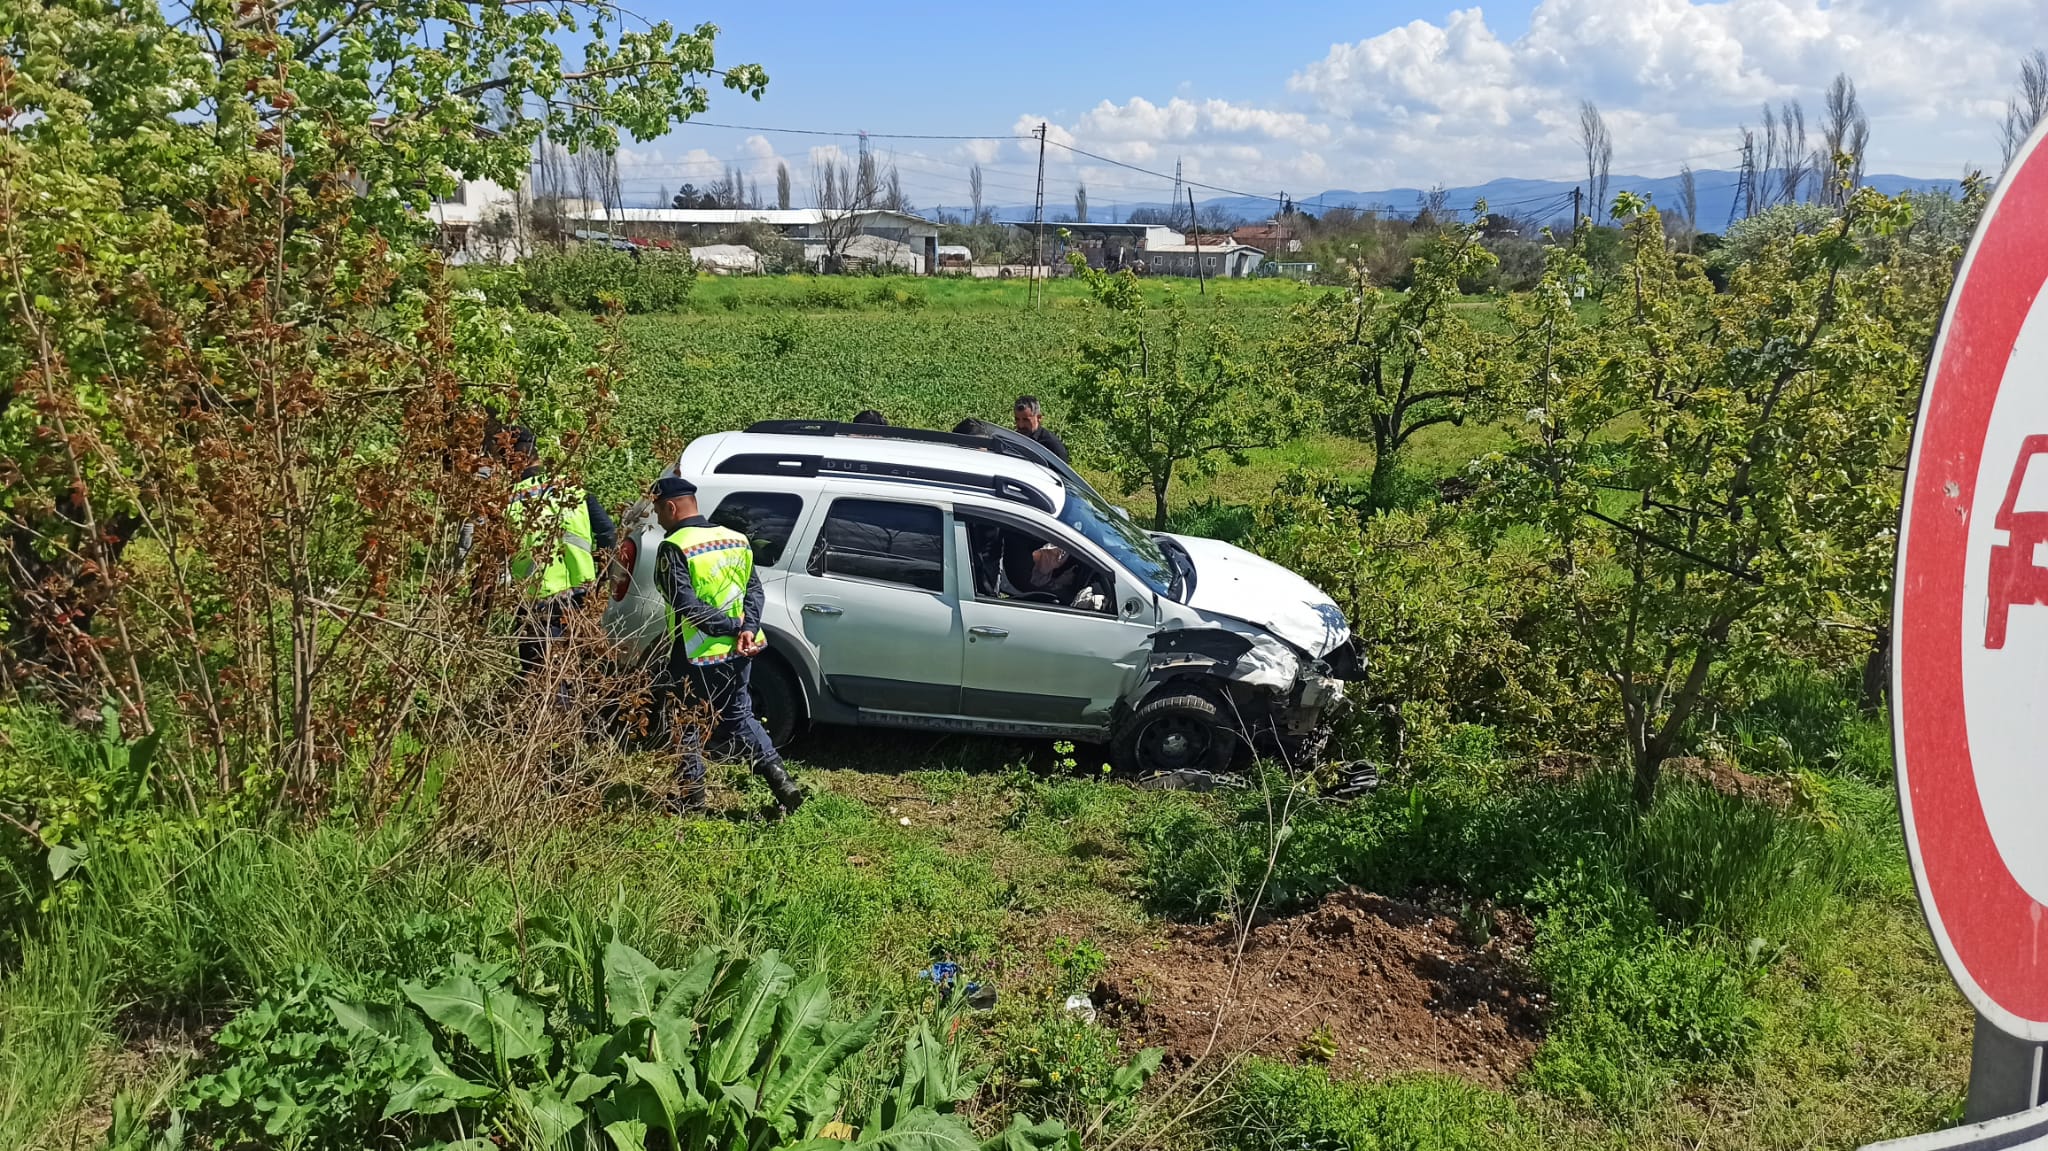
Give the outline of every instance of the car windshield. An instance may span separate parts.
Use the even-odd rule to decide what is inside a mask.
[[[1091,488],[1082,483],[1068,486],[1067,497],[1058,517],[1061,521],[1104,549],[1128,571],[1157,594],[1173,598],[1178,571],[1156,541],[1126,517],[1116,511]]]

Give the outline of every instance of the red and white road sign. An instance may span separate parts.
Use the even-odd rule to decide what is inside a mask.
[[[1976,1009],[2005,1032],[2030,1041],[2048,1042],[2048,290],[2048,150],[2039,131],[2001,180],[1962,264],[1935,347],[1912,450],[1901,526],[1894,618],[1894,743],[1907,844],[1930,929],[1953,975]]]

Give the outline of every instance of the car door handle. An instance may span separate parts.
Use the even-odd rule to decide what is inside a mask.
[[[827,603],[805,603],[802,607],[802,611],[807,614],[823,616],[839,616],[843,614],[843,609],[839,606]]]
[[[994,638],[1005,638],[1009,633],[1006,629],[990,626],[975,626],[969,628],[970,634],[977,637]]]

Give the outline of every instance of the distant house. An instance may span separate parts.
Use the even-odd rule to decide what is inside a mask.
[[[450,264],[507,263],[523,257],[528,249],[521,222],[522,190],[505,188],[492,181],[459,179],[454,191],[448,198],[435,198],[428,213],[438,232],[438,241]]]
[[[1176,230],[1162,225],[1050,221],[1045,224],[1049,259],[1057,268],[1071,251],[1081,253],[1093,269],[1112,271],[1128,269],[1146,274],[1196,276],[1198,248],[1201,276],[1235,278],[1253,275],[1265,254],[1263,250],[1220,235],[1198,237],[1198,243]]]
[[[843,257],[854,258],[859,246],[858,259],[924,275],[938,264],[938,223],[910,213],[878,208],[848,212],[819,209],[753,209],[595,208],[567,213],[579,228],[603,230],[639,243],[705,245],[726,229],[748,224],[767,226],[803,248],[805,263],[818,268],[829,262],[835,246]]]
[[[1302,250],[1302,244],[1292,224],[1275,220],[1264,223],[1239,227],[1232,232],[1231,239],[1237,243],[1258,248],[1267,253],[1294,253]]]
[[[701,269],[720,275],[739,274],[761,274],[765,268],[765,260],[759,252],[745,245],[719,244],[692,247],[688,249],[692,259]]]
[[[964,245],[950,245],[942,244],[937,247],[937,266],[941,271],[950,270],[963,270],[971,268],[974,262],[972,249]]]

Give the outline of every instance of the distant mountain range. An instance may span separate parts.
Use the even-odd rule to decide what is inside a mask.
[[[1501,178],[1480,185],[1445,188],[1447,209],[1466,213],[1482,198],[1491,213],[1532,216],[1544,223],[1569,220],[1574,181]],[[1333,190],[1293,198],[1296,207],[1313,215],[1335,207],[1377,209],[1388,214],[1411,216],[1420,208],[1425,192],[1414,187],[1369,191]],[[1740,173],[1732,170],[1698,170],[1694,174],[1698,202],[1697,225],[1704,232],[1720,232],[1728,225],[1740,183]],[[1660,211],[1670,214],[1680,210],[1679,178],[1615,174],[1609,180],[1608,199],[1625,190],[1645,195]],[[1905,190],[1957,193],[1960,182],[1886,174],[1865,175],[1864,184],[1891,196]],[[1261,220],[1275,215],[1278,201],[1261,197],[1232,196],[1198,201],[1202,209],[1214,208],[1245,220]],[[1013,222],[1030,220],[1030,206],[996,208],[997,218]],[[1140,209],[1166,210],[1167,203],[1117,204],[1118,219]],[[1059,218],[1070,211],[1062,203]],[[1056,218],[1048,205],[1048,220]],[[1100,209],[1090,217],[1102,218]]]

